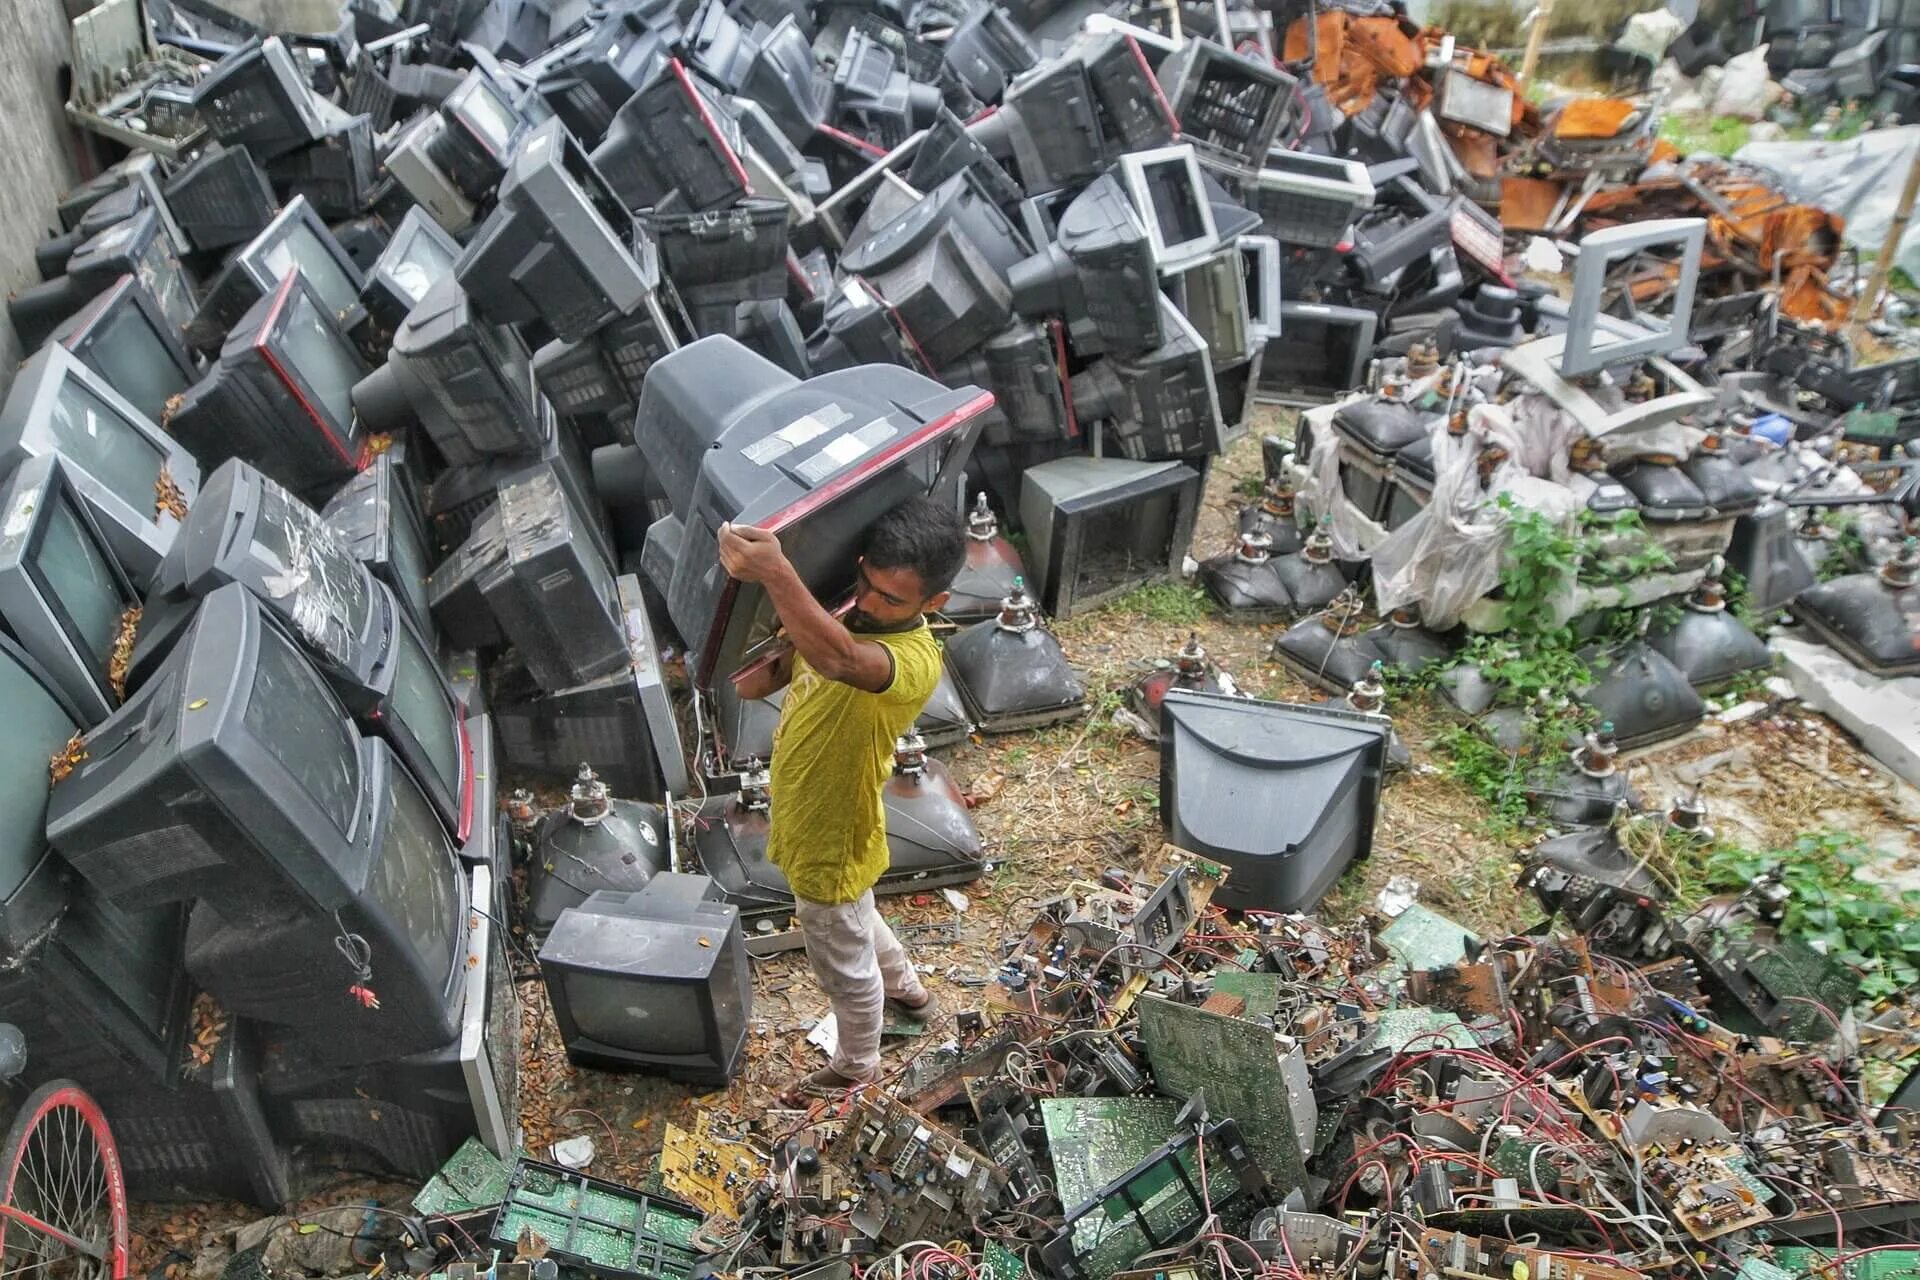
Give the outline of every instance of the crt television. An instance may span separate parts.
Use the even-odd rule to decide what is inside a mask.
[[[852,588],[855,557],[863,533],[876,517],[905,499],[939,491],[954,484],[995,404],[991,395],[970,386],[954,390],[898,366],[857,366],[801,381],[725,336],[710,336],[670,354],[654,365],[645,382],[637,424],[638,447],[649,457],[674,513],[649,528],[649,544],[679,542],[679,554],[648,572],[667,601],[670,618],[696,660],[691,668],[697,688],[730,675],[773,630],[773,611],[760,588],[730,580],[717,561],[717,527],[735,520],[779,533],[802,578],[816,594],[835,603]]]
[[[725,1084],[740,1064],[751,1012],[752,980],[738,908],[722,902],[722,889],[707,876],[665,873],[631,894],[597,890],[581,906],[563,911],[538,955],[554,1015],[571,1061],[605,1069],[652,1070],[692,1083]]]
[[[1021,481],[1020,516],[1028,541],[1027,561],[1044,611],[1061,621],[1145,583],[1177,575],[1190,542],[1202,487],[1202,473],[1181,462],[1069,456],[1026,469]]]
[[[77,493],[89,508],[124,569],[138,582],[153,572],[171,544],[182,513],[197,497],[199,466],[183,444],[169,436],[63,346],[49,343],[25,363],[16,375],[0,415],[0,471],[9,471],[30,457],[60,454]]]
[[[0,795],[6,820],[0,823],[0,960],[15,961],[67,907],[72,877],[62,860],[48,851],[44,828],[50,788],[49,761],[63,754],[83,723],[78,709],[34,658],[5,635],[0,633],[0,704],[8,709],[9,731],[0,737]]]
[[[169,421],[169,428],[208,466],[236,457],[248,461],[295,491],[330,493],[365,464],[368,445],[354,411],[352,388],[368,374],[365,362],[335,320],[328,304],[301,272],[290,272],[232,328],[211,371],[188,391]]]
[[[86,757],[55,790],[48,814],[47,840],[115,905],[130,906],[196,898],[246,909],[260,902],[293,898],[324,910],[351,903],[372,855],[369,829],[374,787],[373,744],[362,741],[341,703],[295,642],[244,587],[233,583],[204,598],[190,630],[153,676],[82,742]]]
[[[346,899],[330,909],[285,896],[263,899],[201,899],[193,909],[184,950],[188,972],[231,1013],[275,1024],[332,1064],[377,1061],[438,1048],[459,1035],[467,969],[467,930],[472,907],[453,843],[421,791],[383,743],[374,742],[366,755],[366,803],[360,818],[367,832],[352,864],[340,867]],[[361,978],[341,954],[337,939],[358,937],[370,972],[363,980],[378,995],[379,1009],[366,1008],[346,990]]]
[[[502,1159],[511,1159],[520,1146],[518,1098],[519,1005],[503,928],[504,912],[486,867],[470,872],[468,933],[460,1036],[437,1049],[376,1063],[349,1067],[330,1066],[308,1047],[283,1040],[267,1048],[260,1082],[272,1126],[318,1167],[422,1182],[436,1172],[468,1137],[475,1137]]]
[[[135,276],[126,275],[55,330],[54,339],[151,421],[162,422],[172,399],[183,392],[198,378],[198,371],[179,340],[174,327],[146,287]]]
[[[295,196],[258,235],[237,250],[214,280],[187,330],[187,338],[197,347],[210,349],[219,345],[222,337],[258,300],[291,274],[304,275],[333,318],[351,323],[365,277],[304,196]]]
[[[1382,785],[1390,725],[1386,718],[1321,706],[1302,706],[1175,689],[1166,694],[1161,711],[1161,815],[1171,843],[1229,866],[1232,874],[1215,901],[1236,908],[1286,912],[1311,911],[1351,862],[1369,855]],[[1289,802],[1276,806],[1272,798],[1283,790]]]
[[[88,727],[100,723],[118,705],[126,655],[115,658],[140,598],[67,476],[56,454],[25,461],[0,491],[0,619],[78,706]]]
[[[376,578],[386,583],[425,635],[434,635],[427,586],[435,562],[416,492],[395,466],[392,451],[381,453],[335,494],[322,511],[324,522],[344,548],[368,567]]]

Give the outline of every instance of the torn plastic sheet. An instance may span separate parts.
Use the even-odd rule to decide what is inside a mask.
[[[1843,141],[1750,142],[1736,153],[1735,160],[1764,168],[1772,173],[1789,197],[1842,216],[1844,239],[1869,253],[1877,253],[1890,226],[1899,193],[1920,141],[1920,125],[1874,130]],[[1897,265],[1914,275],[1920,275],[1920,219],[1905,230],[1896,257]]]
[[[277,489],[267,492],[267,509],[255,529],[254,552],[269,569],[262,584],[267,599],[305,642],[343,666],[351,667],[357,641],[370,606],[371,579],[363,564],[352,556],[311,510]]]
[[[1498,585],[1501,557],[1506,545],[1507,514],[1499,506],[1499,495],[1508,494],[1517,507],[1539,511],[1552,521],[1571,523],[1581,505],[1567,486],[1529,474],[1518,459],[1530,450],[1519,428],[1501,405],[1481,404],[1469,411],[1466,434],[1457,437],[1437,426],[1433,439],[1435,474],[1431,502],[1374,549],[1372,559],[1377,603],[1382,612],[1417,603],[1426,626],[1441,631],[1458,623],[1469,607]],[[1491,446],[1507,452],[1483,484],[1479,472],[1481,454]]]

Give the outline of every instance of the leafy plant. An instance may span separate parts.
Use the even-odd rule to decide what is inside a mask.
[[[1508,538],[1500,569],[1500,583],[1505,606],[1505,621],[1509,634],[1529,639],[1551,636],[1562,628],[1555,609],[1556,600],[1572,583],[1577,572],[1580,547],[1571,534],[1539,511],[1520,507],[1508,493],[1501,493],[1496,503],[1504,514]]]
[[[1705,867],[1706,889],[1717,892],[1740,891],[1768,869],[1778,867],[1791,894],[1782,928],[1862,974],[1862,996],[1870,1000],[1886,997],[1920,982],[1920,890],[1895,891],[1856,876],[1857,870],[1877,857],[1873,848],[1852,833],[1824,831],[1801,836],[1790,849],[1761,852],[1722,847],[1708,857]]]
[[[1257,473],[1240,477],[1233,486],[1235,493],[1241,496],[1253,499],[1259,498],[1263,492],[1264,484],[1264,477]]]
[[[1206,620],[1209,610],[1206,595],[1202,589],[1176,582],[1146,584],[1118,598],[1110,605],[1113,612],[1135,614],[1156,622],[1178,625],[1194,625]]]

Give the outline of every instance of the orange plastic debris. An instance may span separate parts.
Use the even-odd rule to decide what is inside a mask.
[[[1547,221],[1563,192],[1562,184],[1544,179],[1509,177],[1502,180],[1502,197],[1499,215],[1504,230],[1541,232],[1547,230]]]
[[[1562,109],[1552,128],[1555,137],[1572,140],[1584,139],[1601,140],[1614,138],[1637,108],[1631,101],[1609,98],[1590,98],[1573,101]]]

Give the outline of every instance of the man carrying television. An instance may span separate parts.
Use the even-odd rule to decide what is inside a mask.
[[[942,656],[923,615],[941,608],[966,557],[964,531],[955,510],[922,497],[894,507],[868,529],[856,567],[857,595],[843,625],[815,600],[771,533],[747,526],[724,524],[717,535],[721,564],[734,579],[762,586],[777,612],[791,647],[776,662],[736,681],[741,698],[762,698],[783,687],[787,690],[774,740],[768,858],[790,881],[809,963],[836,1016],[839,1044],[828,1067],[810,1074],[782,1096],[789,1105],[807,1095],[848,1089],[876,1078],[883,1010],[888,1003],[920,1021],[937,1012],[902,946],[875,909],[873,887],[889,864],[882,797],[891,769],[895,740],[913,724],[940,679]]]

